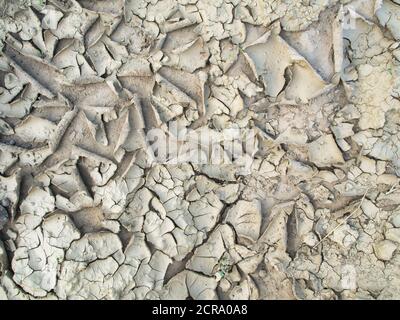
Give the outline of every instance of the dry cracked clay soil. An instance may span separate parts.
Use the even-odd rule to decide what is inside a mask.
[[[301,299],[400,299],[400,0],[4,0],[0,2],[0,299]]]

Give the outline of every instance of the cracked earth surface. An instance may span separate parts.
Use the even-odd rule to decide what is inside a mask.
[[[400,299],[400,0],[95,0],[0,0],[0,299]],[[158,161],[158,152],[165,155],[164,142],[174,138],[176,159],[166,152],[167,161]],[[184,156],[193,144],[201,147],[202,162]],[[149,135],[161,132],[157,153]],[[208,137],[206,143],[197,134]]]

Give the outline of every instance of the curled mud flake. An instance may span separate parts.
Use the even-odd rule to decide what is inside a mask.
[[[191,202],[188,209],[192,216],[193,216],[194,224],[198,230],[206,232],[210,231],[216,223],[219,217],[220,212],[223,207],[222,203],[214,193],[208,193],[197,201]]]
[[[47,213],[53,211],[55,207],[55,199],[51,194],[49,190],[42,189],[35,186],[28,194],[21,204],[20,208],[22,213],[30,213],[42,217]]]
[[[307,60],[285,42],[277,33],[279,30],[272,29],[253,43],[246,46],[246,52],[254,62],[258,76],[262,76],[266,95],[273,97],[277,97],[281,92],[285,92],[285,98],[288,100],[301,101],[305,101],[319,95],[325,88],[327,84],[313,68]],[[278,61],[274,61],[268,58],[270,56],[280,57]]]
[[[314,163],[318,166],[321,167],[335,165],[339,165],[344,163],[343,155],[337,146],[334,139],[332,135],[325,135],[327,136],[322,136],[308,145],[308,149],[309,157],[310,161]]]
[[[186,267],[190,270],[196,271],[206,275],[211,276],[217,275],[219,271],[220,267],[220,262],[225,252],[229,252],[232,248],[234,244],[234,235],[231,228],[227,225],[222,225],[216,228],[212,233],[205,244],[196,249],[193,255]]]
[[[233,226],[238,237],[239,242],[244,244],[249,243],[251,244],[256,243],[260,234],[261,222],[261,211],[260,204],[256,201],[252,202],[248,202],[239,200],[234,206],[227,211],[225,221]]]
[[[0,176],[0,200],[3,207],[8,208],[8,212],[13,217],[15,216],[16,206],[19,200],[19,196],[20,186],[19,188],[20,175],[18,171],[16,173],[8,177]],[[3,215],[4,217],[4,210]]]
[[[242,280],[239,284],[232,288],[231,293],[230,291],[229,298],[232,300],[255,300],[259,299],[259,295],[257,287],[253,280],[252,280],[250,276],[247,276],[245,280]]]
[[[123,248],[120,240],[117,235],[109,232],[98,232],[96,233],[89,233],[84,235],[80,240],[73,241],[71,245],[66,252],[66,259],[75,261],[80,262],[91,262],[97,259],[104,259],[114,254]]]
[[[398,5],[392,1],[385,0],[378,2],[379,7],[377,8],[376,15],[378,17],[380,24],[388,29],[396,40],[400,40],[400,26],[399,28],[400,20],[400,9]]]
[[[14,129],[5,121],[1,119],[0,120],[0,133],[4,135],[10,135],[14,134]]]
[[[50,121],[37,117],[29,116],[20,123],[15,127],[15,137],[22,139],[26,142],[43,142],[49,139],[54,133],[56,125]]]
[[[76,240],[80,238],[80,234],[73,223],[69,217],[63,214],[54,214],[44,220],[42,227],[43,227],[44,235],[49,238],[49,245],[60,248],[67,249],[73,240]]]
[[[178,254],[177,249],[177,244],[171,232],[175,228],[174,224],[172,220],[168,218],[161,219],[158,212],[151,211],[146,214],[143,226],[143,230],[146,234],[146,239],[156,248],[165,253],[170,257],[174,257]]]
[[[162,297],[165,299],[181,299],[181,300],[189,298],[201,300],[213,300],[217,298],[217,295],[215,290],[217,286],[217,281],[213,278],[204,276],[198,273],[190,271],[182,271],[170,280],[165,287],[162,293]]]
[[[3,275],[5,271],[8,266],[8,259],[7,255],[3,242],[0,242],[0,271],[2,275]]]
[[[167,59],[165,64],[172,67],[176,67],[192,73],[198,69],[205,67],[207,61],[209,56],[208,50],[205,46],[204,40],[198,38],[189,43],[172,51],[170,55],[165,59]]]

